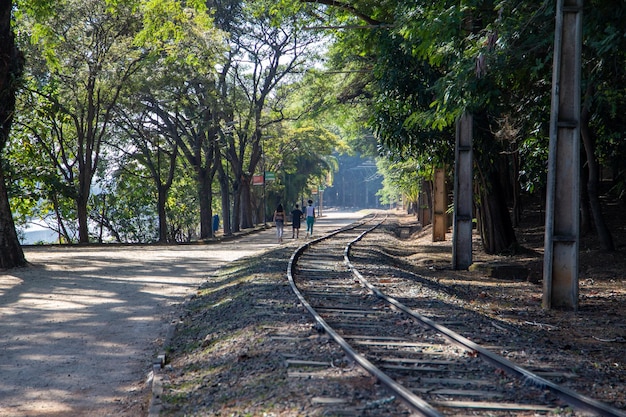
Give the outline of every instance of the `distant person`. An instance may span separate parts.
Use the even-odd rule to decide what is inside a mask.
[[[273,220],[276,226],[276,232],[279,244],[283,241],[284,224],[285,218],[285,212],[282,204],[278,204],[278,205],[274,213]]]
[[[295,209],[291,211],[292,219],[292,239],[295,237],[297,240],[299,237],[299,232],[301,225],[301,220],[304,214],[299,208],[299,204],[295,204]]]
[[[313,206],[313,202],[312,200],[308,200],[308,204],[306,208],[306,216],[307,232],[307,236],[312,236],[313,234],[313,226],[315,222],[315,207]]]

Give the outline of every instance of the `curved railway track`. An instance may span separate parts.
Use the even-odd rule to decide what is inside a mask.
[[[370,406],[366,415],[397,415],[398,399],[405,407],[404,414],[428,416],[469,415],[502,416],[566,415],[593,415],[626,417],[626,413],[567,389],[498,355],[450,329],[451,323],[436,322],[425,315],[441,317],[444,312],[432,307],[438,303],[433,300],[409,307],[384,293],[392,289],[394,280],[376,275],[365,277],[352,264],[349,257],[352,246],[384,222],[375,216],[307,243],[296,250],[290,260],[287,273],[291,286],[301,302],[314,318],[316,329],[321,333],[326,333],[342,347],[346,354],[387,388],[390,394],[387,400],[377,401],[375,409]],[[354,415],[355,408],[350,412],[337,406],[331,415]],[[462,329],[470,334],[481,329]]]

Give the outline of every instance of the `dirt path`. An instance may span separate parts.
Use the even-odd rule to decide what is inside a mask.
[[[161,246],[69,247],[30,247],[25,249],[26,256],[33,266],[0,274],[0,411],[0,417],[81,416],[146,416],[149,397],[145,381],[168,325],[177,312],[176,307],[219,267],[230,261],[260,253],[277,245],[274,230],[268,230],[233,241],[207,245]],[[331,214],[318,223],[319,230],[349,223],[359,216]]]

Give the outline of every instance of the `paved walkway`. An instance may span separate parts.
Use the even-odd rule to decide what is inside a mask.
[[[260,253],[277,246],[274,228],[217,244],[160,246],[27,247],[24,252],[32,266],[0,273],[0,417],[81,416],[140,416],[148,413],[145,381],[168,325],[176,313],[176,307],[218,268],[231,261]],[[363,214],[329,212],[315,224],[317,235],[353,222]],[[291,241],[291,227],[287,226],[285,243]],[[304,228],[300,240],[304,241]]]

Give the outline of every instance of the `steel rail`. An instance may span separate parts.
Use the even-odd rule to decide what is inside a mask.
[[[352,272],[355,277],[374,294],[417,320],[424,325],[444,335],[451,343],[474,352],[484,360],[497,366],[507,373],[521,379],[537,387],[547,389],[569,405],[576,408],[604,417],[626,417],[626,413],[594,399],[578,393],[547,380],[520,366],[486,349],[448,328],[438,324],[426,317],[414,311],[394,298],[386,295],[368,281],[354,266],[350,261],[349,256],[351,246],[360,240],[372,230],[368,230],[348,244],[344,252],[344,263]]]
[[[379,382],[386,386],[389,390],[415,412],[424,417],[442,417],[443,415],[426,402],[420,397],[416,395],[405,387],[394,380],[363,356],[357,353],[348,342],[333,329],[317,312],[306,299],[295,283],[293,276],[295,271],[296,262],[304,252],[308,248],[313,244],[330,238],[342,232],[352,230],[362,225],[361,223],[336,231],[302,245],[294,253],[291,257],[288,264],[287,273],[288,279],[292,289],[297,296],[300,302],[309,312],[313,316],[315,320],[333,340],[340,345],[348,357],[354,361],[366,371],[377,378]],[[385,218],[381,222],[365,232],[367,233],[374,229],[384,222]],[[362,234],[356,239],[360,239],[365,234]]]

